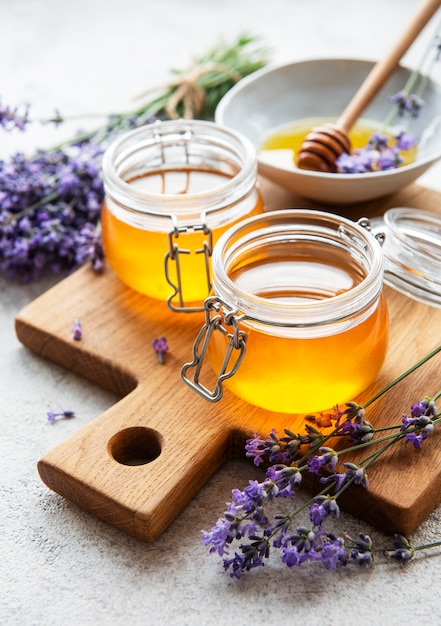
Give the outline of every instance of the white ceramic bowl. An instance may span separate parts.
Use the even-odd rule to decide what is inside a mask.
[[[217,123],[227,126],[240,132],[250,139],[257,150],[268,131],[302,118],[320,118],[337,119],[375,63],[370,61],[346,59],[314,59],[294,63],[267,67],[243,79],[226,94],[217,107],[215,118]],[[416,162],[393,170],[359,174],[330,174],[302,170],[296,167],[292,158],[284,158],[280,162],[268,161],[268,156],[258,151],[259,171],[263,176],[301,196],[325,203],[343,204],[367,201],[395,192],[414,181],[441,157],[441,86],[430,79],[423,95],[425,105],[417,119],[411,121],[410,129],[420,143],[424,133]],[[400,65],[363,114],[364,118],[382,122],[391,107],[388,97],[403,89],[411,70]]]

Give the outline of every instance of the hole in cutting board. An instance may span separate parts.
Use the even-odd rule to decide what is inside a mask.
[[[119,463],[125,465],[134,466],[148,464],[157,458],[161,452],[161,438],[158,432],[152,429],[144,427],[129,427],[117,433],[109,440],[108,447],[109,452],[114,459]]]

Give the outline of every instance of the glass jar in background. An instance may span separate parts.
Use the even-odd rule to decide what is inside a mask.
[[[182,379],[207,400],[214,402],[222,397],[223,385],[245,401],[271,411],[295,413],[317,412],[351,400],[377,377],[386,356],[388,341],[388,313],[383,291],[383,258],[380,241],[362,225],[333,214],[313,210],[294,209],[272,212],[251,218],[229,229],[216,244],[213,255],[213,292],[205,302],[205,323],[195,341],[192,361],[184,365],[181,372]],[[205,367],[206,356],[212,367]]]
[[[380,232],[385,234],[385,243],[383,247],[383,254],[385,259],[384,282],[391,287],[409,297],[428,305],[441,307],[441,219],[440,215],[429,211],[407,207],[396,207],[386,211],[384,216],[371,219],[372,232]]]
[[[106,195],[102,213],[102,233],[105,256],[112,269],[123,282],[134,290],[156,299],[167,301],[170,308],[176,311],[201,311],[202,303],[209,293],[211,284],[211,255],[214,244],[223,232],[238,221],[263,211],[262,200],[256,185],[257,175],[257,161],[253,146],[245,137],[210,122],[191,120],[178,120],[153,123],[129,132],[116,139],[104,153],[102,169]]]

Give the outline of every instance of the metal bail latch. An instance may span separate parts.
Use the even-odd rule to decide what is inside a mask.
[[[210,293],[211,285],[209,259],[212,254],[212,230],[204,223],[190,227],[186,226],[178,227],[176,223],[174,229],[168,234],[169,250],[165,256],[165,277],[174,290],[167,300],[167,304],[172,311],[181,312],[196,312],[205,310],[203,305],[194,307],[185,305],[182,284],[182,276],[180,262],[180,255],[184,254],[187,255],[191,254],[191,250],[182,248],[176,242],[180,235],[195,232],[202,232],[208,237],[203,243],[203,247],[195,250],[195,254],[203,255],[204,268],[207,285],[207,289],[206,296]],[[176,276],[177,284],[174,283],[170,276],[169,265],[171,261],[175,261]],[[176,297],[178,304],[173,302]]]
[[[361,217],[356,223],[369,232],[373,231],[372,230],[372,225],[370,219],[366,217]],[[385,233],[381,232],[377,232],[374,236],[381,246],[383,246],[386,237]]]
[[[243,317],[237,316],[237,310],[231,307],[220,298],[214,296],[206,299],[204,303],[205,315],[205,323],[197,336],[193,346],[193,360],[183,365],[181,372],[181,379],[203,397],[211,402],[216,402],[220,400],[223,394],[222,382],[233,376],[237,371],[245,355],[246,333],[238,328],[238,323]],[[224,358],[219,371],[213,392],[200,382],[201,371],[211,337],[214,331],[219,331],[225,335],[228,341]],[[187,377],[187,371],[194,368],[193,378]]]

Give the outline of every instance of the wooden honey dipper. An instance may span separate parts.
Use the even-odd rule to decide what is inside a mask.
[[[310,131],[301,145],[297,160],[297,166],[302,169],[326,172],[337,172],[336,159],[344,152],[350,152],[351,145],[348,133],[362,112],[367,106],[392,73],[405,53],[441,5],[441,0],[423,0],[409,24],[384,60],[377,62],[334,125],[329,123],[314,128]]]

